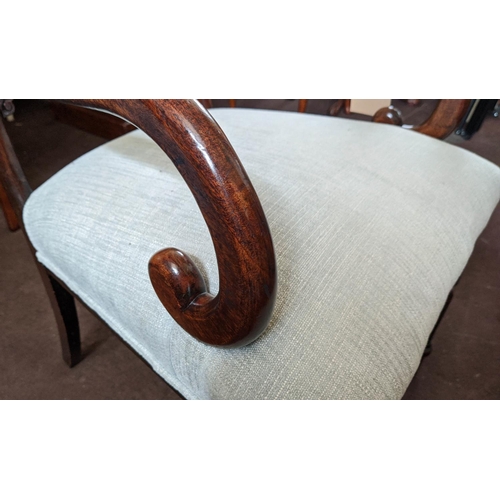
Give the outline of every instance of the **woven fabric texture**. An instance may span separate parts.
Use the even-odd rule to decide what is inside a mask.
[[[272,232],[278,263],[278,298],[272,321],[264,334],[251,345],[229,351],[207,346],[195,341],[175,323],[157,298],[148,278],[148,260],[157,250],[172,246],[187,252],[203,271],[212,294],[218,290],[218,274],[214,250],[205,223],[187,186],[163,151],[140,131],[132,132],[89,153],[70,164],[34,192],[24,208],[24,222],[40,262],[57,275],[147,361],[160,376],[189,399],[396,399],[402,397],[418,366],[428,337],[449,294],[500,197],[500,173],[497,167],[472,153],[425,136],[392,126],[298,113],[237,109],[215,109],[210,111],[224,130],[243,163],[260,198]]]

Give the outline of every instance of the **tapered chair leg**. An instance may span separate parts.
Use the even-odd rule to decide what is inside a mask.
[[[57,324],[61,343],[63,359],[71,368],[81,360],[81,345],[79,325],[75,301],[73,295],[69,292],[40,264],[39,269],[50,300]]]

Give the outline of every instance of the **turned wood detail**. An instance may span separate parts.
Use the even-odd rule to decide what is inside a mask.
[[[398,109],[391,105],[392,106],[382,108],[375,113],[372,119],[372,121],[379,123],[383,123],[392,124],[399,126],[403,126],[403,121],[401,113]]]
[[[176,321],[191,335],[204,343],[226,347],[234,347],[250,343],[262,333],[270,320],[276,296],[276,265],[273,245],[268,225],[258,197],[239,159],[223,132],[207,111],[195,100],[64,100],[64,102],[112,113],[128,121],[148,134],[171,159],[191,189],[209,229],[216,253],[219,271],[219,294],[213,297],[208,291],[202,276],[190,258],[180,250],[172,248],[162,250],[152,257],[149,264],[151,282],[161,302]]]

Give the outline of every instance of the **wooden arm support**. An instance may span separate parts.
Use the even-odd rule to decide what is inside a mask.
[[[387,107],[380,110],[374,115],[372,121],[380,123],[387,123],[397,125],[407,129],[416,131],[439,139],[443,139],[450,135],[455,130],[467,111],[471,101],[470,99],[441,99],[436,108],[431,115],[423,124],[417,125],[404,125],[402,119],[401,114],[398,109],[391,106]]]
[[[148,134],[171,159],[191,189],[209,229],[216,252],[219,271],[219,292],[217,296],[210,295],[199,271],[191,259],[180,250],[168,248],[159,252],[151,258],[149,265],[150,278],[157,295],[172,317],[192,336],[207,344],[226,347],[235,347],[250,343],[262,333],[271,318],[276,295],[276,265],[273,245],[268,225],[258,197],[239,159],[223,132],[206,110],[196,100],[65,100],[64,102],[112,113],[128,121]]]

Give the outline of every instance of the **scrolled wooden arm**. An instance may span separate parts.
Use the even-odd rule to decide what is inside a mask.
[[[413,130],[439,139],[443,139],[450,135],[456,128],[464,116],[468,109],[471,101],[470,99],[441,99],[436,108],[428,119],[424,123],[417,125],[404,125],[402,122],[401,114],[397,109],[392,106],[379,110],[373,117],[373,122],[384,123],[391,123],[402,127],[406,129]]]
[[[209,294],[201,274],[191,259],[180,250],[169,248],[160,251],[150,259],[149,269],[152,284],[159,298],[172,317],[192,336],[207,344],[226,347],[234,347],[248,344],[261,334],[270,320],[276,296],[276,265],[273,245],[268,225],[258,197],[237,155],[223,132],[207,111],[195,100],[65,100],[64,102],[112,113],[130,122],[148,134],[171,159],[185,180],[193,194],[210,231],[216,253],[219,270],[219,292],[216,297]]]

